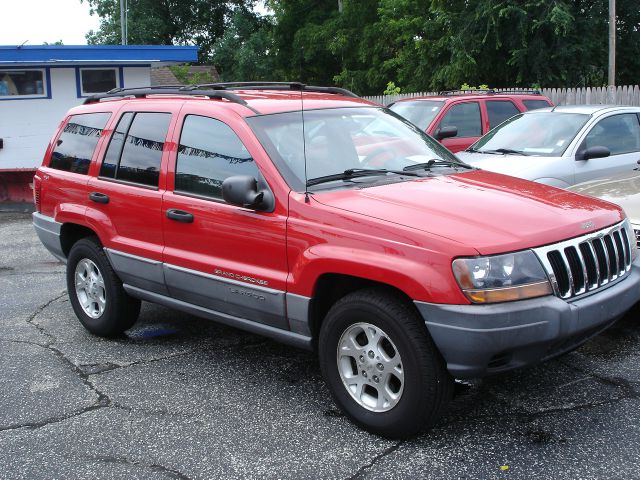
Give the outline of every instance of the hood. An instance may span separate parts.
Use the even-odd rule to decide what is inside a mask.
[[[512,176],[534,180],[542,176],[539,172],[549,171],[553,171],[553,164],[558,162],[561,157],[528,156],[504,154],[492,154],[468,152],[459,152],[455,155],[466,163],[480,169],[486,170]]]
[[[390,184],[330,192],[314,195],[317,201],[328,206],[411,228],[459,242],[476,249],[481,254],[500,253],[544,245],[582,235],[611,225],[624,219],[621,210],[614,205],[595,199],[587,199],[583,196],[552,187],[516,178],[484,171],[473,171],[454,175],[425,178]]]
[[[572,186],[568,189],[575,192],[596,197],[617,204],[623,208],[633,224],[640,224],[640,171],[632,170],[632,171],[614,175]]]

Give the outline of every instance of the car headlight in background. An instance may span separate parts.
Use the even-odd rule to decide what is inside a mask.
[[[493,256],[469,258],[459,258],[453,261],[452,266],[454,275],[463,292],[472,303],[492,303],[518,300],[537,297],[552,294],[553,292],[550,282],[539,260],[531,250]]]

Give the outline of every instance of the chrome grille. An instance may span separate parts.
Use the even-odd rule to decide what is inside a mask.
[[[631,262],[631,251],[630,238],[627,233],[624,222],[611,227],[566,241],[543,247],[533,249],[547,272],[556,295],[564,299],[575,297],[593,291],[621,278],[630,270]],[[640,239],[640,230],[635,230],[636,238]]]
[[[634,228],[634,231],[637,245],[640,249],[640,227],[638,228]]]

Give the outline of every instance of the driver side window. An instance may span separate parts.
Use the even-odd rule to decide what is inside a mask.
[[[602,146],[608,148],[611,155],[616,155],[640,151],[640,124],[637,115],[633,113],[610,116],[599,121],[591,130],[587,135],[582,145],[583,150],[597,146]]]
[[[258,169],[253,159],[240,139],[228,125],[212,118],[194,115],[190,115],[185,118],[179,144],[175,174],[175,192],[193,194],[222,200],[222,182],[228,177],[236,175],[246,175],[259,178]]]

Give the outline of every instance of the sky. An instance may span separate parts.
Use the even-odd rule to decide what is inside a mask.
[[[85,35],[90,29],[97,30],[99,23],[98,16],[89,14],[90,8],[86,1],[82,3],[78,0],[1,0],[2,6],[0,14],[0,45],[20,45],[26,41],[26,45],[40,45],[45,42],[52,43],[62,40],[64,45],[86,45]]]

